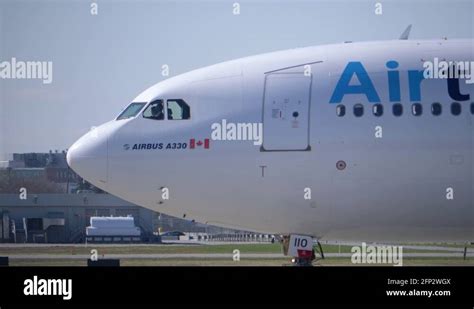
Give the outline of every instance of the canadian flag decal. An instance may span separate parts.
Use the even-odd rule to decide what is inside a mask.
[[[190,149],[194,149],[200,147],[202,147],[206,149],[209,149],[210,145],[210,141],[208,138],[204,139],[204,141],[199,140],[195,141],[197,140],[193,138],[190,140],[189,146],[190,144]]]

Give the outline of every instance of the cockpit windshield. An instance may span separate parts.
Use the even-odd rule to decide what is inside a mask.
[[[146,103],[139,103],[133,102],[135,103],[132,103],[118,116],[116,120],[118,120],[130,118],[136,116],[140,111]]]

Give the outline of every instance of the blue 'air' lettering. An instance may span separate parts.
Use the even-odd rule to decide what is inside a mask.
[[[340,103],[346,94],[365,94],[369,102],[380,102],[380,99],[370,78],[367,72],[361,62],[349,62],[343,72],[338,82],[330,100],[330,103]],[[350,85],[351,79],[355,75],[359,82],[359,85]]]
[[[354,94],[365,95],[368,101],[372,103],[380,103],[380,97],[368,73],[361,62],[355,61],[357,62],[349,62],[345,68],[338,81],[330,100],[330,103],[340,103],[343,99],[345,95]],[[400,74],[398,70],[399,64],[396,60],[388,60],[385,65],[387,69],[388,93],[390,103],[391,102],[401,102]],[[410,101],[421,101],[421,83],[424,79],[423,70],[408,70],[408,81]],[[355,77],[359,84],[351,84],[351,81]]]
[[[386,62],[386,67],[392,70],[387,73],[388,77],[389,87],[389,100],[392,102],[398,102],[401,100],[400,87],[400,80],[399,73],[397,69],[399,64],[395,61],[394,60]]]
[[[421,82],[423,81],[424,77],[423,71],[413,70],[409,70],[408,73],[409,85],[409,89],[410,101],[421,101]]]

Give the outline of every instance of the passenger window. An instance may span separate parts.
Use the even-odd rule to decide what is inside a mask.
[[[436,102],[437,103],[433,103],[431,107],[432,114],[435,116],[437,116],[441,115],[442,111],[442,106],[441,104]]]
[[[382,116],[383,114],[383,105],[381,104],[374,104],[372,110],[374,115],[378,117]]]
[[[180,99],[173,99],[167,101],[167,105],[168,119],[171,120],[181,120],[190,119],[190,108],[189,106],[184,100]]]
[[[345,110],[346,110],[344,105],[338,105],[336,109],[336,112],[337,116],[341,117],[345,115]]]
[[[403,106],[399,103],[395,103],[397,104],[394,104],[392,108],[393,114],[393,115],[397,116],[397,117],[402,115],[403,113]]]
[[[364,108],[362,104],[355,104],[353,110],[354,114],[356,117],[360,117],[362,116],[364,112]]]
[[[461,104],[457,102],[453,102],[451,105],[451,113],[456,116],[458,116],[461,112]]]
[[[147,108],[144,110],[143,115],[144,118],[158,120],[163,120],[164,118],[164,104],[162,100],[156,100],[149,104]]]
[[[412,106],[412,114],[415,116],[420,116],[422,113],[422,105],[419,103],[414,103]]]

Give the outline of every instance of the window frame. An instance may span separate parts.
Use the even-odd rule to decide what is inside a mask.
[[[401,117],[402,116],[404,111],[403,110],[403,105],[400,103],[396,103],[392,105],[392,112],[393,116],[397,117]],[[400,114],[397,114],[395,113],[395,109],[396,107],[400,107]]]
[[[126,106],[119,114],[115,119],[116,121],[121,120],[129,119],[137,117],[147,105],[147,103],[145,102],[132,102]],[[123,115],[132,105],[142,105],[138,111],[133,115],[128,117],[121,118]]]
[[[336,107],[336,115],[339,117],[344,117],[346,114],[346,108],[344,104],[338,104]],[[341,111],[341,114],[338,112]]]
[[[354,103],[353,110],[353,115],[357,118],[359,118],[363,116],[365,111],[364,110],[364,105],[361,103],[356,103],[355,105]],[[361,114],[359,115],[357,115],[355,111],[356,111],[356,107],[360,107],[361,109]]]
[[[142,113],[142,118],[152,120],[162,121],[167,119],[167,112],[166,108],[165,101],[164,99],[155,99],[151,101],[150,101],[143,110]],[[151,117],[147,117],[146,118],[145,113],[150,106],[160,100],[163,106],[163,119],[159,119]]]
[[[383,116],[384,112],[384,108],[382,104],[378,103],[372,106],[372,112],[374,116],[379,117]],[[376,108],[380,108],[380,114],[377,114],[376,112]]]
[[[443,107],[441,103],[439,102],[433,102],[431,105],[431,114],[434,116],[438,116],[442,115],[443,109]],[[439,106],[439,113],[435,113],[433,109],[434,107],[435,106]]]
[[[452,115],[455,116],[460,116],[462,113],[462,105],[460,103],[455,101],[456,102],[452,102],[450,106],[450,110]],[[459,111],[456,115],[453,111],[453,107],[456,106],[460,107],[459,108]]]
[[[165,104],[166,112],[166,120],[190,120],[191,118],[191,108],[189,104],[183,99],[166,99],[166,106]],[[182,101],[188,108],[189,117],[187,118],[175,119],[171,119],[169,118],[168,109],[168,103],[169,101],[173,101],[177,102]],[[177,104],[181,107],[182,107],[178,102]]]
[[[422,104],[417,102],[418,103],[413,103],[411,107],[411,111],[413,116],[418,117],[422,115],[423,113],[423,108]],[[420,109],[419,114],[416,114],[415,111],[415,107],[419,107]]]

